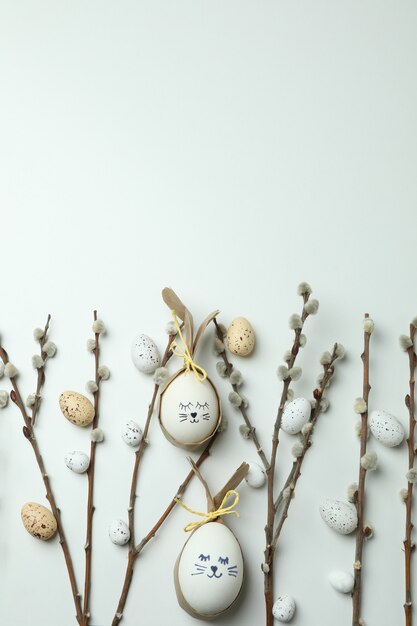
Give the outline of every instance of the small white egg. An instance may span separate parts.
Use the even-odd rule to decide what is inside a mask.
[[[341,501],[326,498],[320,506],[320,513],[322,518],[329,527],[340,534],[349,534],[357,528],[358,520],[356,508],[353,504]]]
[[[394,447],[399,445],[403,441],[405,434],[403,426],[398,420],[398,419],[389,413],[383,410],[373,410],[369,416],[369,424],[372,434],[379,442],[388,447]]]
[[[353,590],[354,584],[354,574],[339,570],[334,570],[329,573],[328,578],[329,582],[332,586],[335,589],[341,593],[349,593]]]
[[[246,481],[249,486],[253,488],[258,488],[262,487],[265,483],[266,477],[265,473],[263,469],[259,464],[255,463],[250,463],[248,473],[246,477]]]
[[[90,459],[88,455],[83,452],[77,451],[73,451],[66,454],[64,458],[64,462],[69,469],[76,473],[81,474],[87,471],[90,463]]]
[[[311,413],[311,402],[305,398],[300,397],[295,399],[287,404],[284,409],[281,422],[281,429],[288,434],[296,434],[300,432],[305,423],[309,420]]]
[[[132,341],[131,352],[131,358],[136,368],[141,372],[147,374],[152,374],[160,365],[160,357],[158,348],[155,342],[148,336],[144,334],[140,334]]]
[[[124,521],[120,519],[116,519],[111,522],[109,529],[109,535],[110,539],[114,544],[119,545],[124,545],[129,542],[130,537],[130,533],[128,525]]]
[[[281,622],[287,622],[291,621],[294,615],[296,607],[295,600],[291,596],[287,595],[280,595],[275,602],[273,606],[272,611],[274,618]]]
[[[121,430],[121,435],[123,440],[128,446],[133,447],[137,447],[142,439],[143,434],[141,428],[137,423],[131,420],[124,424]]]

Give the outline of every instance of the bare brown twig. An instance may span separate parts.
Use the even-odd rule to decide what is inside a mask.
[[[361,415],[361,432],[359,472],[358,489],[355,495],[354,502],[357,510],[358,522],[356,533],[355,564],[354,565],[354,588],[352,594],[352,626],[360,626],[361,595],[362,597],[362,560],[364,536],[365,487],[365,483],[367,470],[361,462],[362,458],[366,453],[367,446],[368,426],[368,405],[369,393],[371,389],[369,382],[369,348],[371,332],[364,331],[364,349],[361,357],[363,364],[363,399],[367,408]],[[366,312],[365,319],[370,318]]]
[[[15,376],[9,380],[13,388],[10,395],[11,399],[20,411],[24,422],[23,433],[30,444],[35,455],[36,460],[46,491],[46,497],[51,507],[52,512],[56,520],[59,540],[64,556],[70,582],[76,613],[76,618],[79,624],[82,625],[82,617],[81,598],[77,586],[75,573],[61,518],[61,512],[57,505],[50,481],[38,444],[31,419],[27,412]],[[0,357],[5,365],[10,362],[8,355],[3,346],[0,346]]]
[[[41,391],[45,381],[45,362],[47,358],[47,354],[43,351],[43,347],[47,340],[47,335],[48,333],[51,316],[52,315],[48,314],[47,320],[44,328],[43,335],[39,340],[40,348],[40,355],[44,362],[44,365],[38,369],[37,384],[34,404],[32,408],[32,412],[31,421],[34,427],[36,420],[39,409],[41,397]]]

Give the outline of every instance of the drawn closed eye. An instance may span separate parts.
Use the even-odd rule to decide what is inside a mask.
[[[200,554],[198,558],[202,561],[210,561],[210,555],[206,555]]]
[[[229,563],[229,561],[228,557],[223,558],[221,557],[220,556],[218,560],[221,564],[226,565]]]
[[[191,402],[184,404],[180,402],[179,405],[180,410],[188,410],[189,408],[194,406]]]
[[[199,409],[204,409],[204,408],[208,409],[209,407],[209,406],[208,402],[202,403],[197,402],[196,404],[196,408]]]

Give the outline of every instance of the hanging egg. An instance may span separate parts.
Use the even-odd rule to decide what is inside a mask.
[[[274,618],[281,622],[287,622],[291,621],[294,615],[296,607],[295,600],[291,596],[287,595],[280,595],[275,602],[273,606],[272,611]]]
[[[193,372],[182,369],[168,381],[161,393],[159,407],[159,419],[165,436],[176,445],[192,448],[204,443],[215,433],[221,423],[221,411],[220,400],[216,388],[208,377],[202,381],[198,380]]]
[[[132,341],[131,352],[131,358],[136,368],[141,372],[147,374],[152,374],[160,365],[160,357],[158,348],[154,341],[148,336],[144,334],[140,334]]]
[[[255,344],[255,337],[254,332],[250,323],[245,317],[236,317],[232,322],[227,331],[226,342],[228,348],[230,352],[238,356],[248,356],[253,351]]]
[[[328,578],[329,582],[333,588],[342,593],[349,593],[353,590],[354,584],[354,578],[352,574],[347,572],[338,570],[334,570],[329,573]]]
[[[307,423],[311,415],[311,402],[305,398],[300,397],[295,399],[287,404],[284,409],[281,422],[281,429],[288,434],[296,434],[300,432],[305,423]]]
[[[87,471],[89,467],[90,462],[90,458],[86,453],[78,451],[73,451],[64,456],[64,462],[68,468],[76,473],[81,474]]]
[[[111,541],[115,544],[120,546],[124,545],[129,542],[130,537],[130,533],[128,525],[121,519],[117,519],[112,521],[109,527],[109,536]]]
[[[325,499],[321,505],[319,510],[322,518],[328,526],[340,534],[349,534],[357,528],[358,520],[356,508],[353,504],[341,501],[330,499]]]
[[[254,488],[258,488],[262,487],[265,483],[266,477],[265,473],[263,469],[259,464],[255,463],[250,463],[248,472],[246,476],[246,481],[250,487]]]
[[[211,619],[227,610],[237,598],[242,588],[244,574],[243,569],[244,565],[242,552],[239,543],[233,533],[223,522],[208,522],[195,530],[185,544],[177,560],[174,571],[174,578],[178,601],[181,607],[195,617],[202,619]]]
[[[143,435],[142,431],[140,427],[137,423],[131,420],[124,424],[121,431],[121,435],[124,442],[131,447],[137,447],[142,439],[142,435]]]
[[[26,530],[34,537],[44,541],[51,539],[57,533],[57,523],[55,518],[51,511],[38,503],[30,502],[24,505],[21,510],[21,516],[22,522]]]
[[[370,429],[374,437],[385,446],[392,447],[398,446],[403,440],[405,435],[404,428],[397,418],[383,410],[373,410],[369,416],[369,423]]]
[[[88,398],[77,392],[71,391],[65,391],[60,395],[59,402],[60,408],[63,414],[69,421],[78,426],[85,427],[91,424],[95,415],[94,407]]]

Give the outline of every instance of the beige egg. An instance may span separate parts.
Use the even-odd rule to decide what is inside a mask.
[[[55,518],[51,511],[38,503],[30,502],[24,505],[21,510],[21,519],[26,530],[34,537],[46,541],[52,538],[55,534],[57,530],[57,523]]]
[[[232,322],[228,329],[226,338],[227,346],[230,352],[238,356],[248,356],[253,351],[255,343],[255,337],[254,332],[250,323],[245,317],[236,317]]]
[[[59,403],[62,413],[69,421],[78,426],[85,427],[91,424],[95,415],[94,407],[88,398],[77,392],[71,391],[64,391],[60,396]]]

